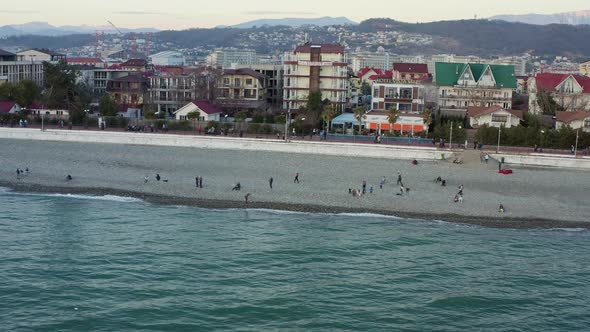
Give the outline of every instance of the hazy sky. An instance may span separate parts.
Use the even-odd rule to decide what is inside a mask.
[[[107,19],[122,27],[152,27],[172,29],[181,29],[193,27],[212,27],[218,25],[231,25],[259,18],[310,17],[327,16],[345,16],[356,21],[376,17],[388,17],[407,22],[421,22],[437,20],[472,18],[476,15],[483,18],[499,14],[554,13],[590,9],[590,0],[409,0],[372,0],[368,1],[348,0],[300,0],[291,2],[262,0],[116,0],[42,0],[8,1],[2,0],[0,4],[0,25],[25,23],[32,21],[45,21],[55,25],[105,25]]]

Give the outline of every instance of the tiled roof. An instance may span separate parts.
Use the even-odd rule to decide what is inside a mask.
[[[496,82],[496,87],[510,88],[515,89],[517,88],[514,66],[508,65],[495,65],[479,64],[457,63],[435,62],[435,72],[436,82],[438,86],[455,86],[464,70],[468,67],[470,68],[476,81],[482,76],[488,66],[489,66]]]
[[[111,80],[114,82],[148,82],[149,80],[145,77],[141,75],[135,74],[129,74],[129,75]]]
[[[564,123],[570,123],[573,121],[579,120],[583,120],[586,118],[590,118],[590,111],[587,111],[580,110],[572,112],[558,111],[556,113],[556,121]]]
[[[390,79],[393,77],[393,73],[391,70],[387,70],[387,71],[380,73],[382,74],[373,75],[369,77],[369,80],[386,79]]]
[[[398,72],[407,73],[419,73],[428,74],[428,68],[427,64],[409,63],[394,63],[393,66],[393,70]]]
[[[103,61],[102,60],[98,58],[86,57],[70,57],[72,58],[67,58],[67,62],[70,63],[103,63]]]
[[[376,74],[379,75],[383,74],[383,70],[382,70],[378,68],[362,68],[359,73],[359,77],[361,77],[372,71]]]
[[[196,100],[192,102],[192,103],[196,105],[200,110],[209,115],[217,113],[221,113],[221,111],[217,106],[206,100]]]
[[[535,80],[537,89],[548,90],[556,90],[559,85],[564,81],[571,76],[582,86],[584,93],[590,93],[590,77],[585,76],[581,75],[559,74],[553,73],[540,73],[535,76]]]
[[[143,59],[130,59],[120,65],[123,66],[129,66],[138,67],[147,66],[148,63],[147,60]]]
[[[481,107],[470,106],[472,107],[468,107],[467,112],[468,117],[480,117],[480,116],[492,113],[503,110],[522,120],[524,117],[523,112],[518,110],[506,109],[505,110],[501,107],[499,106]]]
[[[259,79],[263,79],[267,77],[266,76],[249,68],[240,68],[238,69],[227,69],[223,71],[224,76],[225,75],[246,75],[254,77]]]
[[[0,101],[0,113],[9,113],[12,109],[17,103],[13,101]]]
[[[8,52],[2,49],[0,49],[0,56],[14,56],[15,54]]]
[[[320,53],[344,53],[345,49],[344,46],[337,44],[316,44],[308,43],[306,44],[297,46],[294,51],[296,53],[310,53],[312,48],[319,48],[321,49]]]

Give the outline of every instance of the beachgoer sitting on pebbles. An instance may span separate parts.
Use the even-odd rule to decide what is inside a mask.
[[[241,184],[238,182],[232,189],[232,191],[240,191],[241,189]]]
[[[156,180],[159,181],[161,180],[161,178],[159,174],[156,174]]]
[[[499,213],[504,213],[505,211],[503,204],[500,204],[499,207]]]
[[[73,179],[71,175],[69,173],[66,178],[66,180],[70,181],[71,180]]]
[[[437,184],[443,181],[442,180],[442,179],[439,175],[435,180],[434,182]]]
[[[446,186],[446,180],[442,179],[444,180],[441,180],[441,186],[444,186],[442,187]]]

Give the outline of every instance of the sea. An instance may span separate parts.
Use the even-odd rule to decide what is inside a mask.
[[[21,193],[0,188],[0,331],[590,331],[590,231],[582,229],[503,229],[455,224],[438,220],[411,220],[371,214],[318,214],[249,209],[212,210],[192,207],[156,205],[127,197]]]

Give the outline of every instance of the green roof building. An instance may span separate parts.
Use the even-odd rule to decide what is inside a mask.
[[[438,100],[440,110],[450,115],[464,115],[469,107],[484,107],[499,106],[505,109],[511,109],[512,95],[517,86],[515,71],[514,66],[508,65],[503,65],[463,63],[455,63],[437,62],[435,65],[435,82],[439,89]]]

